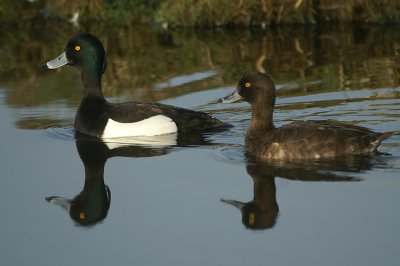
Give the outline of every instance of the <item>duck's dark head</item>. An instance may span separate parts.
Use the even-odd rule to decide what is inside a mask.
[[[241,77],[238,84],[237,89],[231,94],[221,99],[221,103],[228,103],[236,101],[242,99],[249,103],[253,105],[260,102],[260,103],[269,105],[274,107],[275,99],[275,87],[273,82],[271,78],[266,74],[258,72],[249,72]]]
[[[91,70],[102,73],[105,71],[106,65],[106,60],[105,51],[103,46],[99,40],[91,34],[86,33],[73,36],[68,42],[66,46],[65,51],[61,53],[58,57],[50,61],[43,65],[44,68],[55,69],[68,64],[76,67],[81,70]]]

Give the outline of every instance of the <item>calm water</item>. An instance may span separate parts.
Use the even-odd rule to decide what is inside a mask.
[[[72,127],[75,111],[81,95],[80,77],[76,70],[68,67],[57,71],[42,70],[39,65],[61,53],[67,37],[79,30],[68,25],[20,25],[16,30],[4,29],[0,39],[0,79],[1,163],[0,208],[2,215],[0,223],[0,265],[319,265],[398,265],[400,258],[400,211],[398,207],[400,191],[400,136],[394,136],[382,144],[380,150],[388,154],[376,157],[356,160],[268,165],[250,162],[245,158],[242,144],[249,118],[249,106],[244,102],[224,106],[214,101],[233,90],[242,72],[257,69],[270,73],[277,83],[278,95],[275,117],[277,126],[298,119],[336,119],[366,126],[377,131],[400,130],[400,33],[398,29],[374,27],[326,29],[304,28],[284,28],[271,31],[157,32],[149,29],[130,26],[106,30],[97,25],[90,28],[105,44],[108,56],[108,67],[104,79],[105,94],[110,101],[123,102],[131,100],[156,101],[213,113],[217,117],[234,125],[229,131],[199,136],[189,136],[176,142],[172,139],[123,140],[123,145],[75,139]],[[47,202],[53,195],[73,199],[68,212],[63,207]]]

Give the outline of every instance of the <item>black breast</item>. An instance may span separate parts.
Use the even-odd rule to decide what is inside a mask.
[[[75,128],[78,132],[83,134],[97,137],[101,136],[102,133],[106,125],[108,120],[108,116],[109,104],[105,100],[101,98],[88,96],[82,99],[75,118]]]

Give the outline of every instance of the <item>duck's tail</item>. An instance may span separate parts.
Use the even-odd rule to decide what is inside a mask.
[[[381,134],[378,138],[379,141],[380,139],[380,142],[395,135],[400,135],[400,131],[389,131],[385,132],[381,133]]]
[[[390,132],[386,132],[384,133],[390,135],[388,137],[392,136],[393,135],[400,135],[400,131],[388,131]]]
[[[393,136],[394,135],[400,135],[400,131],[386,131],[388,132],[379,133],[379,135],[376,139],[376,140],[372,142],[372,147],[371,151],[376,152],[378,148],[382,141]]]

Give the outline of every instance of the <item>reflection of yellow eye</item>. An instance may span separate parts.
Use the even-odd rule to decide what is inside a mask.
[[[247,87],[248,89],[251,85],[251,83],[247,82],[245,84],[246,89]]]
[[[82,220],[86,219],[85,218],[85,213],[82,212],[79,214],[79,218]]]
[[[76,47],[75,45],[75,50],[78,51],[82,48],[78,45]]]
[[[255,214],[252,212],[250,212],[249,217],[249,225],[254,225],[255,219]]]

